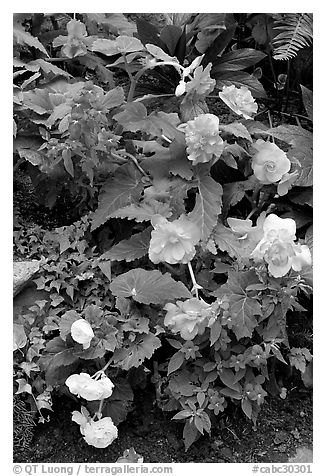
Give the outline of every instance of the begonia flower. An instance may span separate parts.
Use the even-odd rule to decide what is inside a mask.
[[[187,147],[188,159],[195,165],[199,163],[204,163],[208,162],[214,158],[218,158],[220,157],[224,147],[224,143],[219,134],[219,121],[218,117],[212,114],[201,114],[194,119],[187,122],[185,129],[185,138]]]
[[[87,423],[83,429],[81,426],[81,433],[84,434],[84,439],[88,444],[93,446],[97,448],[105,448],[111,444],[118,436],[118,430],[110,417],[105,417],[97,421],[92,421]]]
[[[285,152],[273,143],[259,139],[252,145],[257,152],[254,155],[252,159],[252,167],[256,178],[263,184],[268,184],[275,183],[282,179],[283,176],[290,171],[291,163]]]
[[[84,434],[84,439],[88,444],[93,446],[97,448],[104,448],[108,446],[117,438],[118,434],[118,430],[110,417],[106,417],[101,419],[97,421],[93,421],[90,416],[87,410],[82,406],[82,413],[77,411],[72,412],[72,421],[80,425],[80,431],[83,436]]]
[[[114,385],[108,377],[104,373],[99,380],[94,380],[89,374],[85,373],[81,373],[79,374],[74,374],[68,377],[65,382],[69,389],[71,393],[83,398],[89,401],[99,400],[110,397],[113,391]]]
[[[177,301],[176,304],[171,303],[167,303],[164,308],[167,312],[164,321],[164,325],[170,328],[174,334],[179,333],[184,340],[192,340],[197,334],[199,335],[203,334],[207,326],[210,315],[210,306],[204,301],[196,298],[192,298],[185,301]]]
[[[264,235],[251,254],[255,261],[265,261],[268,265],[268,270],[271,275],[275,277],[283,277],[291,268],[296,271],[300,271],[303,267],[311,264],[311,256],[309,248],[305,245],[293,243],[296,238],[296,224],[294,220],[289,218],[283,219],[274,214],[269,214],[265,220],[263,227]]]
[[[253,114],[257,114],[258,107],[257,103],[253,99],[251,92],[247,87],[243,86],[238,88],[234,85],[229,86],[224,86],[222,90],[219,94],[219,97],[227,104],[229,108],[237,114],[242,116],[246,119],[251,119]]]
[[[71,326],[71,335],[74,341],[83,345],[83,348],[86,349],[90,347],[90,343],[93,337],[94,337],[94,333],[92,328],[88,321],[84,319],[79,319],[75,321],[74,321],[72,325]]]
[[[189,263],[196,253],[195,246],[200,241],[200,231],[196,224],[192,222],[183,214],[180,218],[174,221],[169,221],[165,218],[160,216],[153,218],[152,222],[154,229],[151,235],[151,239],[149,249],[149,257],[152,262],[156,264],[160,262],[166,262],[170,264],[182,263],[185,264]]]

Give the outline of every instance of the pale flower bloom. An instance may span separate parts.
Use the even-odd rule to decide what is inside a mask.
[[[260,261],[264,260],[268,265],[268,270],[271,275],[275,277],[281,277],[287,274],[291,268],[296,271],[300,271],[305,266],[311,265],[311,255],[308,246],[294,243],[296,236],[296,226],[295,221],[289,218],[283,219],[274,214],[270,214],[265,220],[263,227],[264,236],[259,242],[253,251],[252,256],[256,261]]]
[[[84,319],[79,319],[75,321],[74,321],[71,327],[71,335],[74,341],[83,345],[83,348],[86,349],[90,347],[90,343],[93,337],[94,337],[94,333],[92,328],[90,324]]]
[[[104,448],[108,446],[117,438],[118,434],[118,430],[110,417],[106,417],[101,419],[97,421],[93,421],[90,417],[89,413],[85,407],[82,407],[82,412],[76,411],[72,412],[72,421],[73,421],[80,425],[80,431],[83,436],[84,434],[84,439],[88,444],[93,446],[97,448]]]
[[[203,334],[208,324],[208,320],[211,313],[209,304],[202,300],[196,298],[192,298],[185,301],[177,301],[176,304],[171,303],[167,303],[164,308],[167,312],[164,321],[164,325],[170,328],[174,334],[179,332],[182,338],[186,340],[191,340],[198,334]]]
[[[246,119],[251,119],[252,114],[256,114],[258,109],[258,105],[254,100],[252,96],[251,91],[246,87],[242,86],[238,88],[234,85],[226,87],[226,86],[223,87],[222,92],[219,93],[219,97],[227,104],[229,108],[237,114],[242,116]]]
[[[104,373],[99,380],[94,380],[89,374],[85,373],[81,373],[79,374],[74,374],[68,377],[65,382],[69,389],[71,393],[83,398],[89,401],[99,400],[107,398],[111,396],[113,391],[114,385],[108,377]]]
[[[84,439],[88,444],[93,446],[97,448],[105,448],[111,444],[118,436],[118,430],[110,417],[105,417],[97,421],[91,421],[86,423],[85,427],[81,427],[81,433],[84,434]]]
[[[170,222],[167,219],[160,216],[152,219],[152,224],[154,228],[151,235],[151,239],[149,249],[149,257],[152,262],[156,264],[160,262],[166,262],[170,264],[182,263],[187,264],[196,254],[195,246],[200,240],[200,229],[183,214],[179,219]]]
[[[219,134],[219,121],[218,117],[212,114],[201,114],[194,119],[195,120],[188,121],[184,129],[185,131],[185,137],[187,148],[188,158],[195,165],[199,163],[204,163],[208,162],[215,157],[218,159],[223,151],[224,145],[223,140]]]
[[[283,176],[288,173],[291,167],[291,163],[286,154],[286,153],[275,144],[271,142],[258,139],[253,146],[257,151],[252,158],[252,168],[257,179],[263,184],[268,184],[275,183],[282,179]]]

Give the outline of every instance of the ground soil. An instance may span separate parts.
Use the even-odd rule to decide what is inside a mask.
[[[119,438],[105,449],[97,449],[85,443],[77,425],[71,421],[71,411],[78,409],[76,403],[64,397],[55,399],[50,422],[37,425],[31,446],[28,451],[22,452],[15,448],[14,462],[43,463],[114,463],[123,453],[125,449],[133,447],[144,459],[144,463],[245,463],[279,463],[288,461],[303,450],[305,462],[311,462],[312,448],[312,392],[300,386],[289,390],[287,399],[283,400],[279,397],[270,397],[263,406],[255,429],[250,421],[245,417],[240,409],[233,409],[231,413],[224,414],[219,421],[220,427],[213,430],[211,437],[201,437],[186,453],[182,441],[182,424],[170,420],[172,414],[163,412],[157,408],[152,393],[136,395],[135,408],[130,412],[126,421],[119,425]]]

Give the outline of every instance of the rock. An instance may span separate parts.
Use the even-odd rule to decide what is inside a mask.
[[[301,447],[297,448],[296,453],[294,456],[289,459],[289,462],[294,463],[312,463],[313,461],[313,451],[310,449],[306,447]]]
[[[36,273],[39,269],[41,263],[37,260],[30,261],[17,261],[13,263],[13,293],[14,297],[19,293]]]

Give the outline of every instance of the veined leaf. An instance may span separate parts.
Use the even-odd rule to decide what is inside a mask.
[[[120,209],[115,212],[111,214],[111,217],[118,218],[124,218],[133,219],[138,222],[150,221],[154,215],[158,214],[167,218],[171,216],[171,212],[168,204],[155,200],[150,201],[152,202],[143,202],[139,204],[132,204]]]
[[[138,335],[133,342],[124,341],[124,347],[117,349],[114,353],[113,358],[116,365],[125,370],[129,370],[129,369],[134,367],[138,367],[144,362],[145,358],[149,358],[153,355],[154,351],[160,347],[161,343],[160,339],[151,333],[146,334]]]
[[[101,256],[100,260],[113,260],[119,261],[124,260],[128,262],[142,257],[146,255],[148,251],[151,235],[152,227],[147,227],[143,232],[135,234],[129,239],[123,240]]]
[[[262,52],[255,49],[247,48],[238,50],[232,51],[221,56],[217,58],[213,64],[212,73],[223,72],[237,72],[246,68],[254,65],[266,57],[266,54]]]
[[[254,76],[244,71],[228,71],[224,72],[220,72],[212,73],[211,75],[216,81],[216,87],[221,89],[225,86],[229,86],[234,85],[237,87],[246,86],[251,92],[254,97],[266,97],[266,93],[262,85],[258,79]]]
[[[262,315],[262,311],[261,306],[258,301],[250,296],[246,290],[247,286],[258,282],[258,278],[253,270],[238,272],[230,271],[227,283],[223,285],[216,291],[212,294],[217,297],[228,295],[230,306],[230,310],[232,322],[232,329],[238,340],[243,337],[251,337],[253,331],[258,324],[255,316]]]
[[[14,25],[13,32],[13,37],[15,42],[19,44],[25,44],[29,46],[33,47],[39,50],[43,53],[48,57],[49,56],[46,50],[40,41],[25,30],[23,26],[17,23]]]
[[[119,168],[114,177],[109,178],[107,182],[102,187],[99,198],[99,208],[94,212],[91,230],[93,231],[107,221],[110,217],[112,213],[121,208],[128,205],[139,198],[142,190],[143,186],[140,180],[140,173],[134,166],[127,164]]]
[[[246,139],[252,142],[252,139],[247,129],[242,123],[238,122],[234,122],[229,124],[224,125],[220,125],[220,130],[233,135],[236,137],[241,137]]]
[[[193,211],[189,214],[189,218],[194,222],[195,222],[201,231],[201,238],[204,242],[207,240],[213,229],[216,224],[218,215],[221,213],[222,198],[223,192],[222,186],[218,183],[209,175],[207,173],[205,168],[197,167],[198,191],[196,198],[196,203]]]
[[[135,301],[147,304],[151,303],[156,304],[162,303],[181,297],[190,298],[191,294],[182,282],[178,282],[173,279],[169,273],[161,274],[158,270],[148,271],[140,268],[136,268],[116,277],[111,283],[110,288],[113,295],[121,297],[132,297]]]

